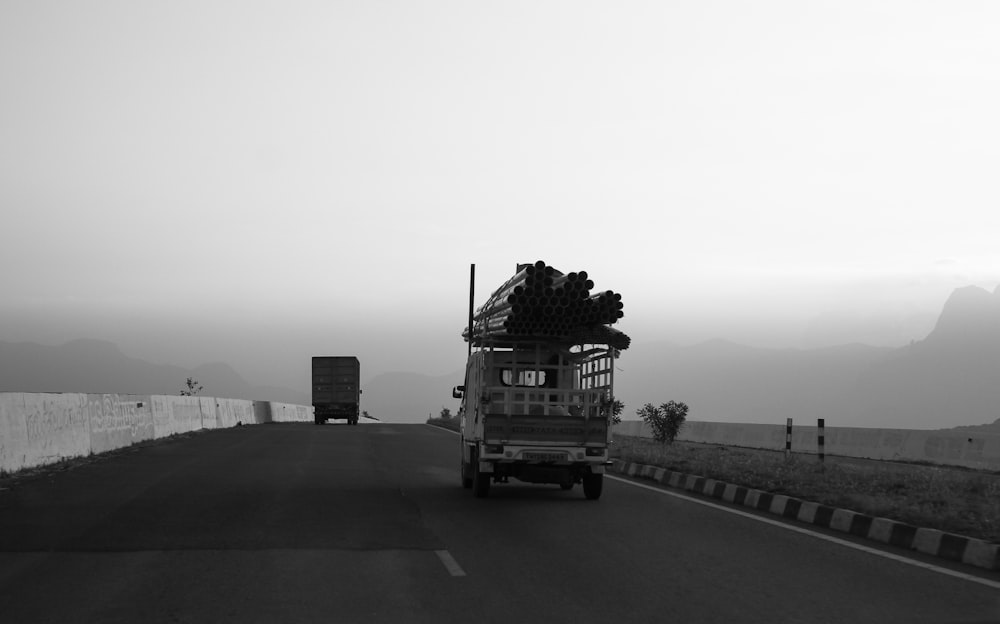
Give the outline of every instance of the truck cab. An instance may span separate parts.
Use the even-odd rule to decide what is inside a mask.
[[[557,484],[567,490],[582,482],[585,497],[594,500],[601,496],[610,440],[615,349],[600,345],[571,345],[548,342],[520,342],[509,344],[483,344],[469,355],[464,385],[456,388],[453,395],[462,399],[459,411],[461,439],[461,473],[463,486],[472,489],[476,497],[487,497],[492,483],[507,483],[511,478],[530,483]]]

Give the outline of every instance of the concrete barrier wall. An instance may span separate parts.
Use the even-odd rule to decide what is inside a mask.
[[[313,421],[313,416],[312,407],[290,404],[270,402],[272,422],[290,422]]]
[[[86,395],[86,416],[90,426],[90,435],[89,452],[98,453],[120,448],[154,438],[153,414],[150,396],[98,394]]]
[[[207,397],[56,393],[0,393],[0,471],[10,472],[120,448],[144,441],[193,431],[274,422],[312,422],[314,417],[311,406]]]
[[[0,470],[8,466],[21,465],[25,463],[24,451],[27,447],[27,433],[24,424],[24,406],[22,393],[8,393],[0,395]]]
[[[254,422],[257,424],[263,424],[272,422],[271,407],[271,402],[255,401],[253,404],[253,408]]]
[[[825,427],[825,453],[840,456],[890,460],[923,461],[982,469],[1000,470],[1000,434],[947,431],[835,427]],[[785,450],[786,424],[748,424],[689,421],[682,428],[677,440],[776,450]],[[818,427],[793,424],[792,452],[818,454]],[[624,435],[652,438],[651,429],[643,421],[624,421],[614,427],[614,432]]]
[[[8,470],[54,462],[66,456],[80,456],[90,452],[90,425],[87,413],[87,394],[74,394],[2,393],[0,399],[0,469]]]
[[[254,408],[253,407],[254,402],[241,400],[229,399],[214,399],[215,404],[214,407],[216,422],[215,427],[220,428],[226,428],[235,426],[238,424],[255,424]]]
[[[209,429],[213,429],[218,428],[218,417],[215,403],[216,399],[212,397],[198,397],[202,428]]]
[[[198,397],[157,395],[150,397],[152,408],[155,437],[164,437],[203,429],[202,420],[201,403]]]

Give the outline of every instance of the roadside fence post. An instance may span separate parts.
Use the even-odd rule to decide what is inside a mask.
[[[818,421],[818,457],[821,464],[825,462],[825,419],[821,418]]]
[[[787,460],[790,456],[792,437],[792,428],[793,418],[787,418],[786,425],[785,452],[785,459]]]

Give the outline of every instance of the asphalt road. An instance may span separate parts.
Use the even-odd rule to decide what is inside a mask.
[[[907,622],[1000,622],[1000,574],[970,570],[967,578],[907,564],[663,492],[617,480],[607,481],[601,501],[585,501],[581,490],[513,483],[494,487],[489,499],[476,499],[459,484],[457,436],[425,425],[366,424],[354,427],[332,424],[278,424],[211,431],[119,452],[67,470],[37,474],[0,491],[0,623],[38,622],[519,622]]]

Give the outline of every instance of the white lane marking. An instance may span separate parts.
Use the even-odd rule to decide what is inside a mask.
[[[435,552],[451,576],[456,577],[463,577],[467,575],[450,553],[446,550],[436,550]]]
[[[622,478],[606,475],[607,478],[637,487],[645,489],[738,515],[754,520],[827,541],[906,564],[936,572],[996,589],[1000,589],[1000,582],[995,581],[941,567],[862,545],[800,527],[795,526],[704,500]]]
[[[664,494],[752,519],[761,522],[865,552],[902,563],[936,572],[983,585],[991,588],[1000,589],[1000,582],[995,581],[941,567],[862,545],[831,536],[816,532],[807,528],[795,526],[760,516],[691,496],[677,493],[661,488],[650,486],[607,474],[607,478],[624,483]],[[460,433],[431,425],[427,425],[436,429],[459,435]]]
[[[451,576],[456,577],[463,577],[467,575],[450,553],[448,550],[437,550],[435,552]],[[424,423],[424,424],[437,430],[447,431],[456,435],[460,435],[460,433],[447,429]]]

